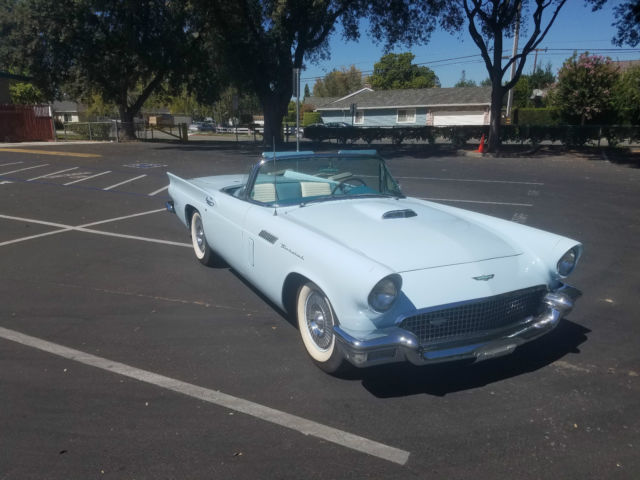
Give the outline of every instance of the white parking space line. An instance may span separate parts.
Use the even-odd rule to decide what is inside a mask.
[[[22,162],[11,162],[13,163],[0,164],[0,168],[2,167],[16,165],[24,163]]]
[[[450,202],[473,203],[477,204],[500,205],[510,206],[529,207],[533,207],[533,204],[514,203],[508,202],[499,202],[487,201],[471,200],[451,199],[435,198],[415,197],[424,200],[436,202]]]
[[[106,171],[87,177],[86,177],[76,180],[64,184],[62,185],[66,186],[81,182],[98,177],[112,172],[110,171]]]
[[[154,196],[163,191],[168,189],[169,185],[168,185],[164,187],[148,194],[148,196]]]
[[[305,435],[314,437],[397,464],[405,465],[409,458],[410,452],[393,447],[356,435],[297,416],[215,390],[209,389],[158,374],[40,339],[11,330],[0,327],[0,337],[10,341],[108,372],[162,388],[224,408],[248,415],[261,420],[278,425]]]
[[[0,176],[2,176],[10,174],[28,170],[39,168],[50,165],[48,164],[40,164],[42,165],[33,166],[19,169],[0,173]]]
[[[75,170],[79,168],[80,167],[73,167],[67,169],[61,170],[36,177],[26,180],[28,181],[32,181],[48,177],[65,172]]]
[[[407,177],[397,176],[396,179],[415,180],[439,181],[458,182],[490,183],[507,184],[524,185],[528,185],[543,186],[545,183],[535,182],[513,181],[496,180],[480,179],[471,179],[449,178],[427,177]]]
[[[192,248],[191,243],[175,242],[167,240],[108,232],[91,229],[87,227],[124,220],[141,216],[165,211],[165,209],[158,209],[150,211],[142,212],[126,216],[113,218],[78,226],[69,225],[27,218],[4,215],[0,214],[0,218],[49,226],[59,228],[59,230],[44,233],[1,242],[0,247],[60,233],[75,231],[100,235],[160,244],[181,247]]]
[[[120,186],[148,176],[145,174],[138,176],[110,186],[103,189],[103,190],[107,191],[116,188]]]

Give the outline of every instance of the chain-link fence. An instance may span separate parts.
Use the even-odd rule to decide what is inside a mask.
[[[56,125],[56,136],[58,140],[79,140],[102,141],[113,141],[117,142],[130,139],[129,130],[130,124],[114,120],[109,121],[91,122],[70,122]],[[161,128],[147,125],[143,122],[136,122],[132,125],[135,138],[143,140],[154,140],[171,139],[186,140],[186,125],[169,126]]]

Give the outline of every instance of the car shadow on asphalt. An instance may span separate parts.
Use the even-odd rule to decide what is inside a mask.
[[[451,393],[473,389],[544,368],[570,353],[580,353],[579,346],[587,340],[589,329],[565,319],[551,333],[518,348],[510,355],[478,363],[459,362],[418,367],[407,363],[386,365],[364,369],[353,369],[343,378],[361,381],[365,389],[378,398],[390,398],[424,394],[439,396],[444,396]]]

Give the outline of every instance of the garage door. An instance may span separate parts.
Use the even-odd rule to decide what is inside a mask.
[[[484,114],[463,114],[457,115],[445,114],[441,114],[435,113],[433,118],[433,122],[434,126],[441,126],[464,125],[485,125],[484,121],[485,117]]]

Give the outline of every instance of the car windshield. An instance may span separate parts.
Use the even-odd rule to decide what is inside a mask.
[[[397,183],[390,174],[382,158],[374,154],[340,153],[336,154],[289,154],[281,156],[270,154],[254,172],[249,181],[248,195],[252,201],[269,205],[291,205],[333,200],[341,200],[359,197],[403,196]]]

